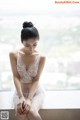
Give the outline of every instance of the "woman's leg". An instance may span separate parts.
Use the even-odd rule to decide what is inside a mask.
[[[36,111],[34,110],[30,110],[28,114],[29,115],[27,115],[29,120],[42,120],[42,119],[37,110]]]
[[[27,115],[21,115],[18,113],[17,112],[16,119],[17,120],[28,120],[26,116]]]
[[[44,97],[44,93],[39,93],[37,94],[33,97],[32,102],[31,108],[27,116],[28,116],[29,120],[42,120],[41,116],[39,114],[39,110],[41,107],[43,103]]]
[[[27,114],[22,114],[22,115],[17,112],[17,106],[15,109],[16,120],[29,120],[26,115]]]

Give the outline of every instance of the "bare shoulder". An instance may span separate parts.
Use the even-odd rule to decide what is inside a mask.
[[[17,56],[17,51],[12,51],[10,52],[9,53],[9,57],[12,58],[16,58]]]
[[[41,55],[40,54],[40,59],[45,60],[47,58],[45,56]]]
[[[44,55],[40,55],[40,61],[41,63],[45,62],[46,58]]]

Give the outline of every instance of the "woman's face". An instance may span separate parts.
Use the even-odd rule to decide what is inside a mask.
[[[38,41],[37,39],[32,39],[34,38],[26,40],[23,41],[23,46],[24,44],[25,50],[26,50],[30,53],[33,53],[36,47],[37,47]]]

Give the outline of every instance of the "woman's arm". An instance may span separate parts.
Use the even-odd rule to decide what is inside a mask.
[[[17,63],[16,54],[14,52],[10,52],[9,55],[11,67],[12,70],[14,83],[19,96],[19,98],[23,98],[23,95],[20,82],[20,77],[17,71],[17,65],[16,67]]]
[[[32,100],[33,94],[34,96],[35,91],[37,88],[41,74],[43,70],[45,63],[46,58],[42,56],[40,59],[38,70],[36,77],[34,77],[32,84],[32,85],[29,92],[28,99]]]

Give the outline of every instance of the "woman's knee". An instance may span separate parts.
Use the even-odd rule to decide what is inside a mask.
[[[37,117],[39,113],[38,114],[38,110],[29,109],[31,110],[28,112],[28,115],[32,115]]]
[[[17,106],[15,110],[15,115],[17,120],[26,120],[26,114],[20,114],[17,110]]]
[[[16,119],[19,120],[26,120],[26,115],[24,114],[25,115],[17,113],[16,115]]]

